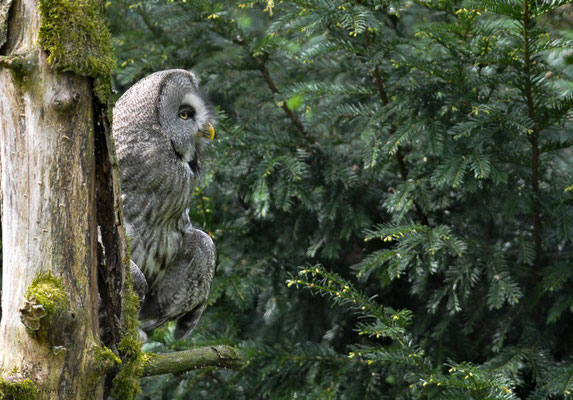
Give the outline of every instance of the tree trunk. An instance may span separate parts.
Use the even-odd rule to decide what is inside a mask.
[[[118,399],[133,399],[139,390],[138,376],[188,370],[203,367],[240,368],[240,355],[226,346],[205,347],[192,351],[162,355],[145,370],[146,357],[137,338],[137,298],[125,282],[129,261],[122,214],[118,170],[108,121],[101,103],[109,94],[113,61],[111,38],[101,32],[106,29],[99,0],[0,0],[0,138],[2,226],[2,292],[0,332],[0,399],[102,399],[111,389]],[[103,249],[98,262],[98,225]],[[69,20],[74,22],[66,31],[58,29]],[[49,56],[38,43],[51,50]],[[105,312],[98,316],[98,304]],[[40,30],[44,36],[38,41]]]
[[[56,73],[50,69],[45,54],[36,43],[41,20],[37,0],[14,0],[10,12],[7,40],[0,54],[0,149],[1,160],[3,277],[2,282],[2,320],[0,326],[0,375],[3,379],[0,392],[21,394],[30,387],[19,386],[24,379],[30,379],[37,391],[38,398],[79,399],[95,399],[104,397],[96,356],[100,343],[98,335],[97,250],[97,230],[95,202],[94,119],[91,79],[70,73]]]

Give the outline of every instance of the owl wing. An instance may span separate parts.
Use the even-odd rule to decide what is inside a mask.
[[[213,242],[207,234],[189,226],[185,231],[182,245],[178,254],[172,263],[166,266],[165,272],[162,276],[149,290],[140,313],[140,327],[145,331],[149,331],[169,320],[179,319],[174,337],[181,339],[189,335],[196,326],[204,309],[215,271],[215,247]]]
[[[174,338],[178,340],[184,339],[186,337],[194,330],[197,325],[206,306],[206,299],[191,311],[185,314],[177,320],[176,327],[174,333]]]
[[[140,304],[144,300],[147,292],[148,287],[147,282],[144,275],[136,264],[130,259],[130,271],[132,279],[132,285],[134,290],[137,294],[140,300]]]

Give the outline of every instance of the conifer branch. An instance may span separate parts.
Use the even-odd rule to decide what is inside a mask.
[[[289,108],[287,103],[283,99],[281,106],[284,111],[293,124],[297,129],[309,143],[314,144],[316,141],[306,129],[296,114]],[[265,81],[273,94],[278,94],[279,91],[266,66],[266,59],[262,59],[256,55],[251,55],[251,57],[255,62]],[[235,43],[243,47],[246,47],[246,43],[242,37],[238,35],[233,41]]]
[[[143,22],[148,29],[153,35],[155,37],[159,39],[159,41],[167,47],[171,44],[171,41],[167,39],[165,33],[163,29],[159,27],[157,23],[152,21],[147,13],[144,9],[142,4],[140,4],[135,8],[137,13],[141,18]]]
[[[379,67],[377,65],[372,72],[380,99],[381,103],[386,107],[389,103],[389,99],[384,84]],[[396,158],[402,181],[408,181],[408,173],[400,147],[398,147],[396,151]],[[428,225],[428,221],[427,217],[417,202],[415,200],[413,203],[419,219],[424,225]],[[370,48],[371,40],[370,35],[366,31],[366,49]],[[394,134],[397,128],[394,124],[391,124],[389,134],[390,136]]]
[[[294,125],[307,140],[312,143],[314,142],[306,129],[296,114],[287,105],[286,101],[282,101],[281,106],[291,121]],[[279,91],[272,78],[266,66],[264,61],[259,57],[254,55],[252,58],[256,62],[258,67],[262,74],[268,86],[274,94],[278,94]]]
[[[223,345],[216,346],[208,346],[196,348],[190,350],[159,354],[153,354],[148,363],[145,367],[142,376],[151,376],[172,373],[176,374],[201,368],[212,367],[237,370],[241,368],[242,364],[242,359],[238,352],[232,347]]]
[[[531,61],[529,32],[530,18],[529,0],[524,0],[523,17],[524,62],[525,84],[525,93],[527,104],[529,118],[533,121],[533,132],[531,133],[530,140],[532,150],[531,157],[531,168],[533,196],[533,213],[534,225],[533,229],[534,248],[536,256],[536,263],[539,262],[541,254],[542,230],[542,225],[540,213],[539,192],[539,127],[537,123],[533,97],[530,65]]]
[[[376,66],[373,72],[377,88],[381,102],[385,106],[389,104],[389,101],[383,82],[379,68]],[[399,146],[396,151],[396,158],[399,168],[402,180],[406,181],[408,177],[408,173],[404,161],[404,157]],[[393,123],[390,127],[389,135],[393,135],[396,131],[396,127]]]

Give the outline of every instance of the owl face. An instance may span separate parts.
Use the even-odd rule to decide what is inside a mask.
[[[181,70],[176,70],[164,82],[160,90],[157,113],[162,133],[169,139],[175,153],[182,163],[186,164],[195,175],[200,167],[198,159],[202,144],[214,138],[214,115],[213,108],[208,100],[198,87],[198,80],[193,73]]]

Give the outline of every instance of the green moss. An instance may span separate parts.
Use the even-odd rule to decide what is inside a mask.
[[[119,350],[123,356],[123,364],[119,372],[114,379],[111,394],[114,399],[130,400],[135,398],[141,391],[139,380],[143,373],[144,368],[149,361],[149,356],[141,350],[142,344],[139,339],[138,326],[139,298],[133,289],[132,284],[133,280],[128,270],[123,303],[123,321],[126,332],[122,338],[119,345]]]
[[[39,274],[27,288],[24,296],[26,300],[20,310],[20,316],[22,321],[27,328],[30,335],[40,342],[48,344],[56,355],[65,349],[62,341],[66,334],[71,331],[73,320],[69,316],[69,305],[68,296],[61,281],[49,272]]]
[[[116,365],[121,365],[122,363],[121,359],[110,349],[104,346],[95,346],[93,350],[95,354],[95,366],[90,373],[88,384],[95,389],[99,383],[105,376],[110,369]]]
[[[139,315],[140,301],[139,297],[133,289],[133,279],[128,268],[126,268],[126,274],[127,278],[125,288],[125,294],[122,305],[123,307],[123,311],[124,325],[127,332],[126,338],[132,336],[138,338]]]
[[[110,349],[104,346],[97,346],[93,349],[96,354],[96,360],[98,364],[105,364],[110,365],[116,364],[121,365],[122,363],[121,359]]]
[[[47,273],[38,275],[27,289],[25,295],[26,300],[43,306],[48,316],[52,315],[66,308],[68,303],[67,298],[67,294],[61,281],[49,272]]]
[[[110,31],[106,27],[101,3],[96,0],[40,0],[39,6],[42,18],[39,34],[39,43],[49,54],[48,61],[50,65],[61,71],[70,71],[80,75],[94,78],[94,92],[101,102],[106,104],[111,92],[111,77],[116,65]]]
[[[29,379],[13,382],[9,382],[0,377],[0,400],[34,400],[38,398],[38,392],[36,387],[34,383]]]

